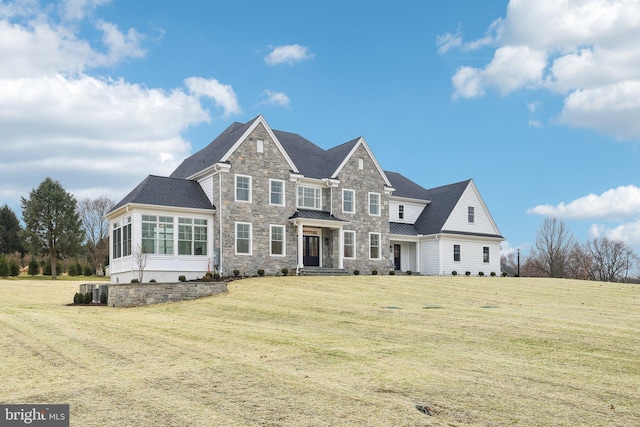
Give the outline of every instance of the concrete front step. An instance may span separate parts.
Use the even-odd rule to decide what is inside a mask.
[[[345,276],[351,274],[344,269],[321,267],[305,267],[300,270],[300,275],[305,276]]]

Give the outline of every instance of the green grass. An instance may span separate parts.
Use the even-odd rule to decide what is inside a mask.
[[[259,278],[230,282],[229,293],[194,301],[125,309],[68,306],[79,283],[70,281],[0,281],[0,403],[70,403],[72,426],[284,426],[389,426],[549,426],[640,425],[640,286],[564,280],[409,276],[360,276],[333,278]],[[416,405],[429,407],[430,416],[417,411]]]

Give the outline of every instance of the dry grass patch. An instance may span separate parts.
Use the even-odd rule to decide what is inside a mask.
[[[77,289],[75,282],[0,281],[0,401],[4,403],[70,403],[72,426],[211,426],[275,426],[378,425],[382,426],[553,425],[637,425],[640,421],[640,362],[640,286],[561,280],[395,276],[330,278],[262,278],[231,282],[229,293],[194,301],[124,309],[67,306]]]

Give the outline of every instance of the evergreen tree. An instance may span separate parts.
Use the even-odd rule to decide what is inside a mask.
[[[9,264],[5,256],[4,255],[0,255],[0,277],[1,277],[5,278],[9,276],[10,272]]]
[[[25,240],[31,247],[34,252],[39,252],[47,255],[51,266],[52,279],[56,279],[58,271],[56,261],[60,257],[66,255],[72,255],[79,250],[84,237],[81,227],[81,222],[76,209],[76,199],[62,187],[60,183],[47,177],[38,187],[30,192],[28,200],[22,197],[21,201],[25,226],[24,232]]]
[[[28,269],[28,274],[32,276],[38,275],[40,271],[40,267],[37,260],[33,259],[29,262]]]
[[[8,254],[12,254],[16,252],[25,253],[20,234],[22,228],[18,218],[11,208],[5,204],[0,210],[0,253]]]

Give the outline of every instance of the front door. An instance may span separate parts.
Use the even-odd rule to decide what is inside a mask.
[[[396,270],[400,271],[401,269],[401,245],[397,244],[394,244],[394,270]]]
[[[319,236],[309,236],[305,235],[303,238],[303,264],[306,266],[320,266],[319,249],[319,243],[320,241]]]

